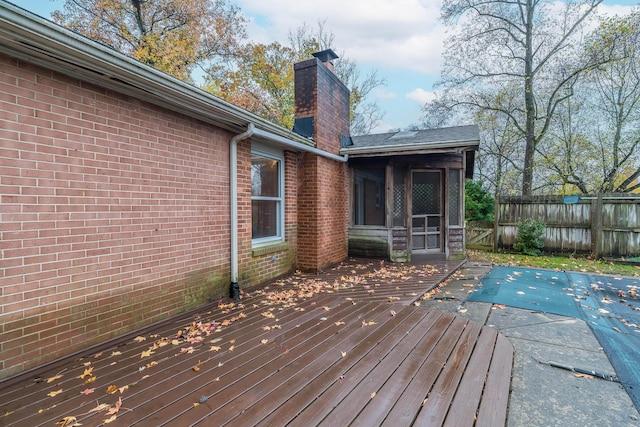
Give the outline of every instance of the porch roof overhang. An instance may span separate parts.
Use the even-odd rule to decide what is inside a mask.
[[[341,148],[341,154],[348,154],[351,158],[364,157],[383,157],[404,155],[450,153],[456,153],[461,154],[468,151],[476,151],[479,145],[479,131],[477,125],[469,125],[443,128],[395,132],[352,137],[352,145]]]
[[[370,147],[354,147],[342,148],[340,151],[341,154],[348,154],[350,158],[367,157],[383,157],[424,154],[446,154],[453,153],[460,154],[470,151],[475,152],[479,145],[479,141],[463,141],[459,142],[429,143],[422,143],[407,145],[394,145]]]
[[[444,154],[456,154],[464,157],[465,167],[465,177],[469,179],[473,178],[475,155],[480,143],[479,128],[475,125],[462,126],[434,129],[417,130],[358,136],[352,138],[352,144],[341,149],[339,154],[348,155],[350,159],[365,158],[395,157],[421,155]]]
[[[115,91],[196,119],[237,134],[246,131],[251,122],[258,131],[253,138],[273,144],[273,135],[306,147],[315,147],[315,142],[217,97],[191,84],[182,81],[131,58],[105,45],[94,41],[5,1],[0,0],[0,52],[12,57],[106,89]],[[265,139],[264,134],[270,135]]]

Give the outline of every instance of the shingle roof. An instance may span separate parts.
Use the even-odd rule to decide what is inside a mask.
[[[404,153],[453,151],[464,149],[475,150],[479,144],[479,130],[477,125],[466,125],[453,127],[394,132],[381,134],[375,134],[352,137],[353,144],[340,150],[343,154],[358,155],[370,155],[374,154],[383,155],[392,155]]]

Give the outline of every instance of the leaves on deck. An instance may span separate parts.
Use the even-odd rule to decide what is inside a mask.
[[[61,372],[47,379],[47,384],[62,380],[68,398],[92,395],[96,395],[95,400],[111,399],[111,403],[104,402],[81,414],[67,415],[56,423],[62,426],[77,426],[90,417],[101,414],[102,424],[110,424],[116,420],[122,408],[122,399],[131,387],[156,375],[147,371],[176,356],[189,360],[199,353],[200,359],[195,363],[188,363],[183,369],[204,375],[222,367],[235,353],[243,354],[235,339],[229,340],[227,351],[223,351],[222,338],[213,337],[247,317],[245,304],[219,301],[217,308],[163,336],[151,334],[137,336],[113,350],[92,354],[92,360],[82,359],[69,379],[65,381]],[[402,283],[411,279],[419,283],[440,271],[430,265],[420,267],[380,262],[379,267],[371,263],[354,264],[342,264],[331,269],[330,279],[322,280],[313,273],[298,272],[250,294],[241,291],[241,299],[253,298],[249,312],[259,333],[257,341],[268,351],[274,349],[285,356],[291,350],[283,341],[277,346],[273,334],[282,329],[278,317],[283,310],[290,308],[296,312],[318,310],[325,315],[321,320],[332,321],[336,327],[346,324],[341,318],[331,319],[336,307],[329,305],[321,305],[309,300],[321,294],[343,293],[345,299],[355,306],[361,296],[380,294],[377,300],[393,303],[409,296],[418,297],[417,293],[403,293]],[[105,384],[109,367],[121,362],[146,359],[133,373],[146,373],[127,385]],[[64,392],[63,388],[48,389],[48,396],[52,398]],[[362,320],[362,328],[378,324],[373,320]],[[206,396],[193,404],[194,408],[205,402],[210,396]],[[57,407],[60,402],[56,402],[41,412]],[[340,352],[342,359],[348,355],[348,350]],[[389,310],[390,317],[396,317],[396,311]],[[99,424],[100,420],[91,420],[90,424]],[[211,381],[220,381],[220,375]],[[342,381],[345,377],[341,375],[337,380]],[[90,389],[85,385],[94,383]],[[210,315],[217,318],[203,318]],[[117,393],[118,400],[113,401]]]

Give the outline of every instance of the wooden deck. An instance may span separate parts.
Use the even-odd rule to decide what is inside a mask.
[[[0,426],[72,425],[75,421],[83,425],[144,426],[177,425],[228,426],[395,425],[505,426],[513,353],[512,345],[494,330],[444,312],[430,311],[418,305],[419,297],[450,275],[458,265],[442,262],[435,265],[391,266],[355,260],[318,275],[298,275],[243,295],[241,302],[222,301],[199,312],[181,316],[133,335],[121,338],[81,354],[48,365],[27,374],[0,382]]]

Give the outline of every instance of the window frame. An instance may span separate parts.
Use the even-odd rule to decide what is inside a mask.
[[[284,234],[285,226],[285,171],[284,173],[285,161],[283,150],[278,150],[268,146],[253,143],[251,149],[251,168],[255,158],[263,158],[276,161],[278,166],[277,178],[278,180],[278,196],[254,196],[251,190],[252,214],[251,222],[252,226],[252,246],[253,248],[275,243],[284,242],[285,238]],[[272,201],[276,201],[276,235],[257,238],[253,238],[253,201],[261,201],[259,200]],[[253,186],[253,172],[251,169],[251,174],[250,181]]]

